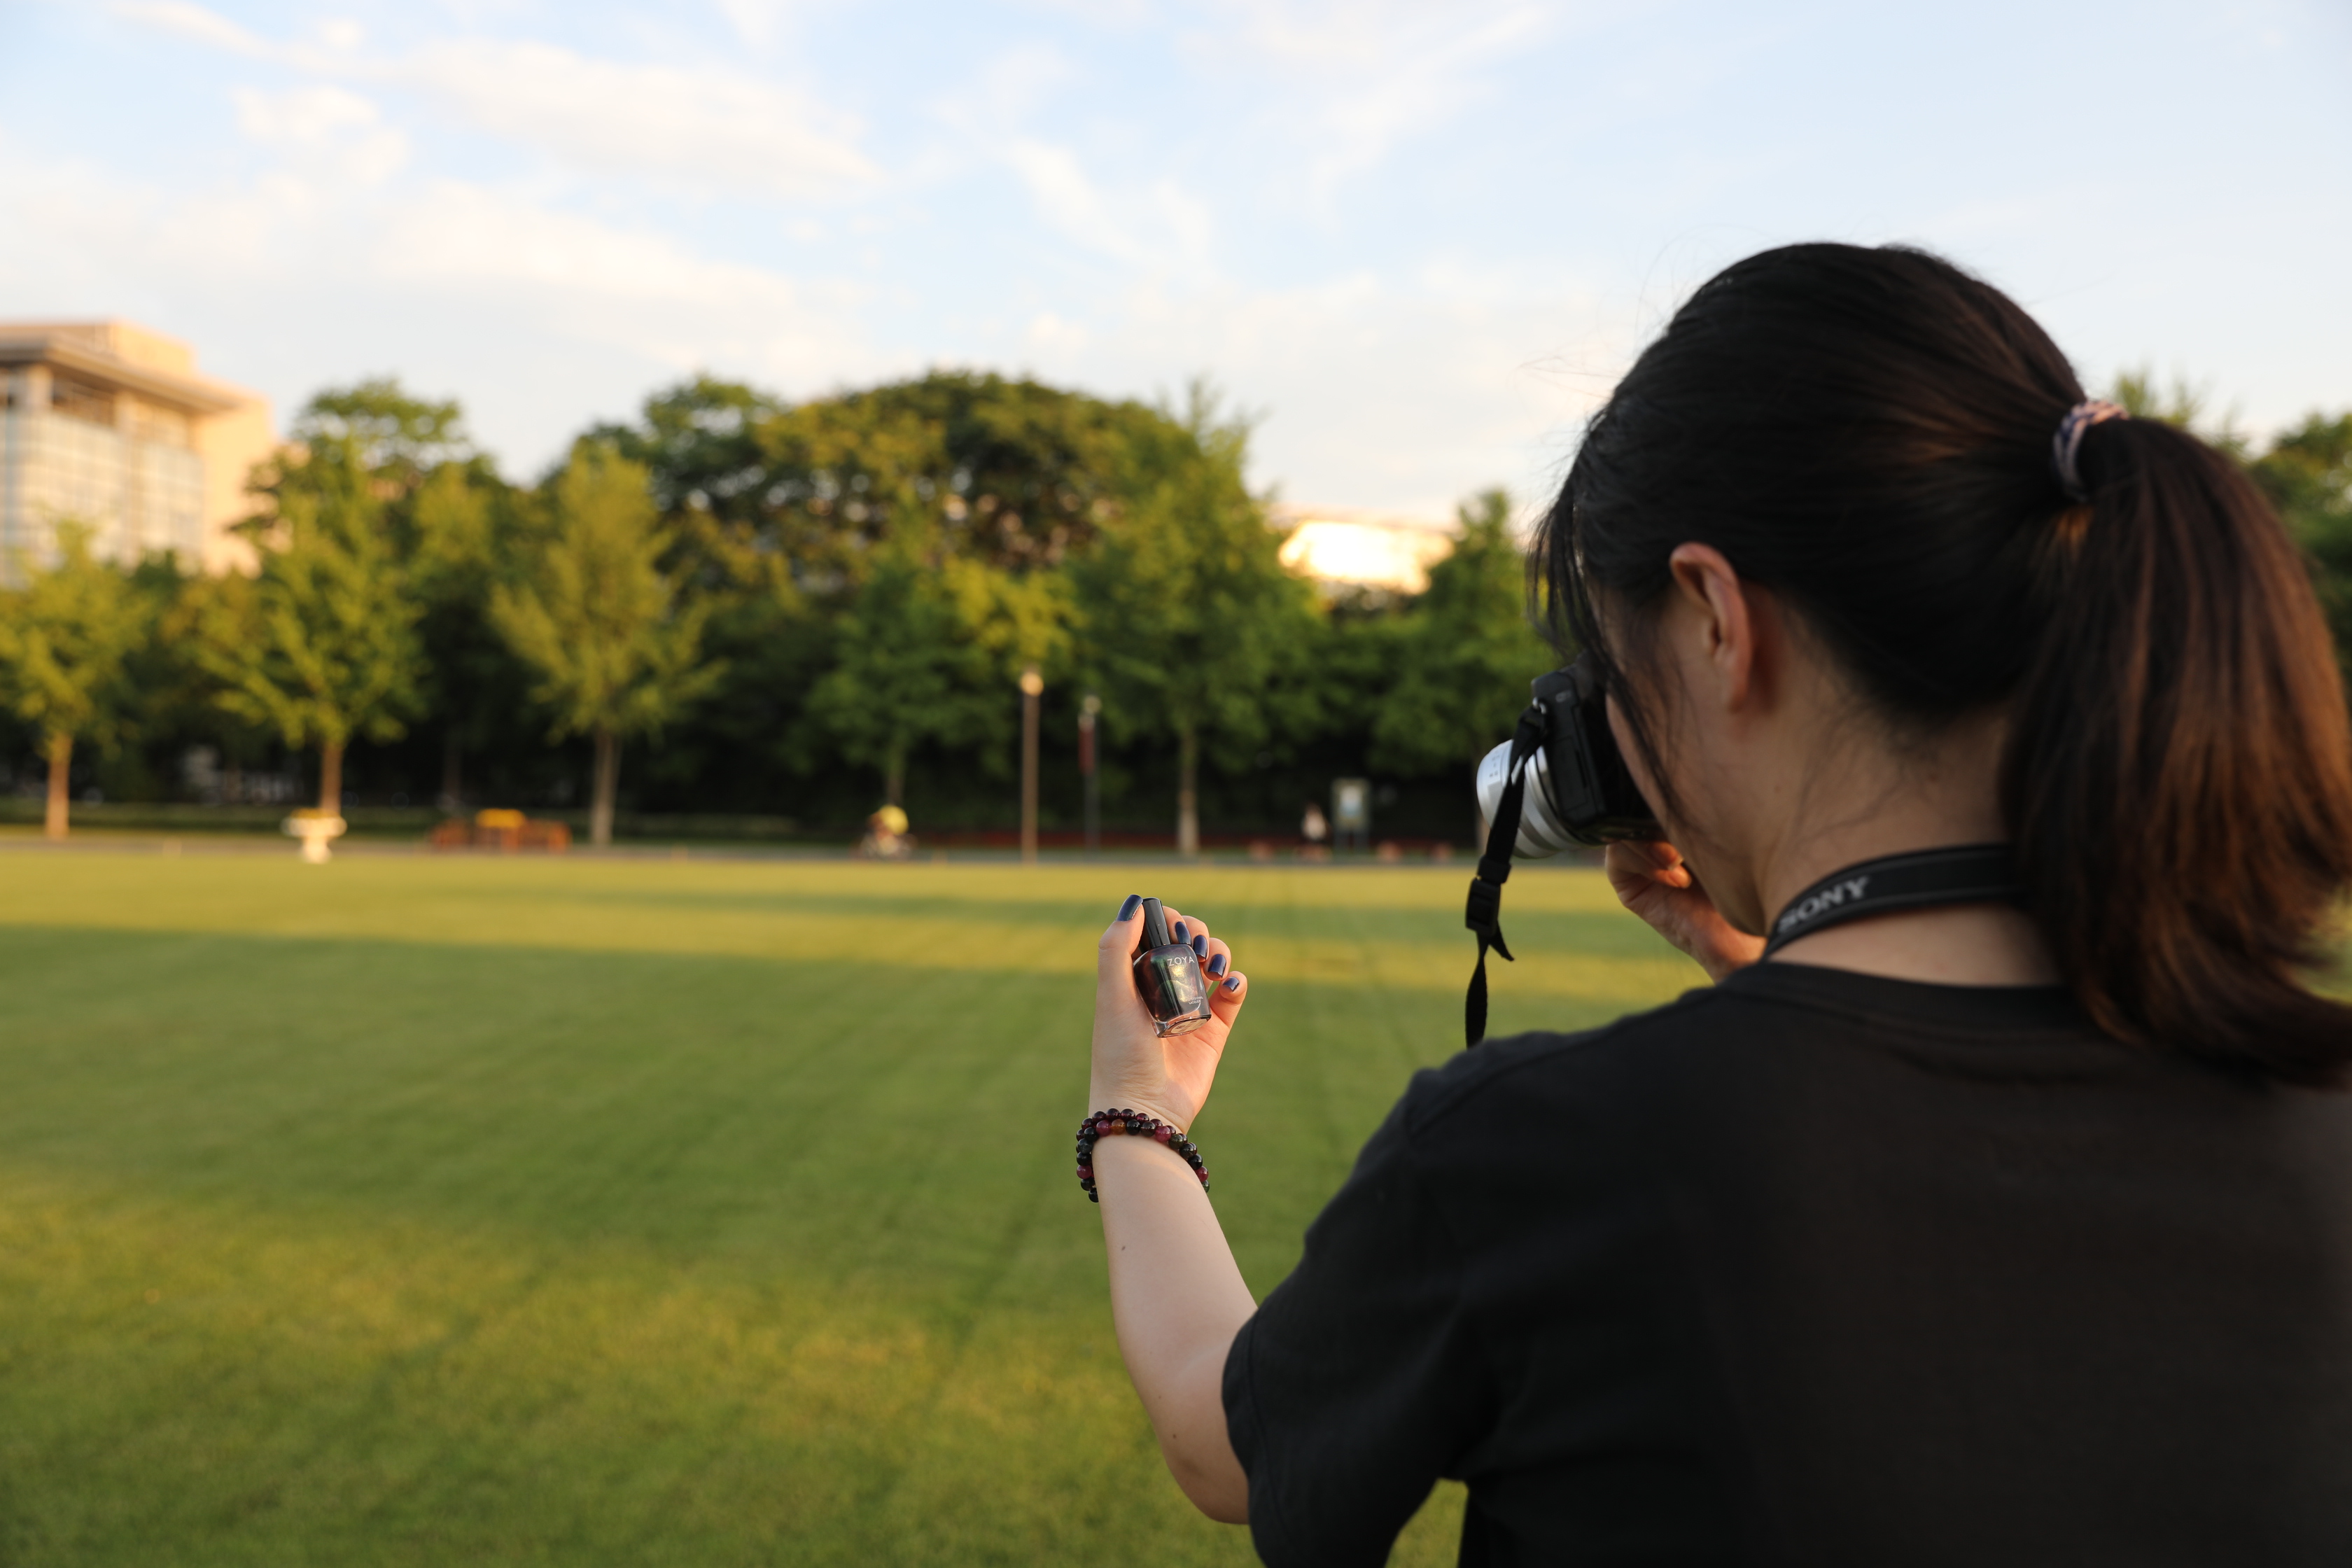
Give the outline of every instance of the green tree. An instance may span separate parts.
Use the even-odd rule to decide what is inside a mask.
[[[1058,681],[1069,660],[1073,608],[1067,579],[1056,571],[1013,572],[966,558],[930,563],[904,544],[890,545],[835,626],[835,662],[812,691],[811,710],[846,761],[880,771],[885,803],[902,805],[909,756],[928,743],[968,754],[984,773],[1004,774],[1016,679],[1031,665]]]
[[[532,697],[553,711],[552,738],[586,733],[595,746],[591,841],[601,847],[611,843],[621,741],[657,731],[712,687],[721,671],[701,657],[701,639],[708,606],[683,599],[659,563],[672,541],[648,493],[646,469],[599,445],[583,441],[548,488],[549,530],[523,582],[492,589],[490,622],[534,676]]]
[[[1407,773],[1475,764],[1497,741],[1507,739],[1528,700],[1528,682],[1558,664],[1557,657],[1528,621],[1526,550],[1509,528],[1510,500],[1498,489],[1484,492],[1458,508],[1459,536],[1452,552],[1431,567],[1426,590],[1416,597],[1402,620],[1396,680],[1383,695],[1372,724],[1374,766]]]
[[[431,474],[446,465],[475,462],[480,459],[464,428],[461,409],[456,400],[436,401],[417,398],[405,391],[396,378],[379,377],[317,393],[297,415],[290,430],[291,440],[303,447],[320,446],[344,451],[376,480],[384,500],[396,500],[414,493]]]
[[[125,678],[127,663],[147,637],[152,623],[151,602],[119,568],[93,558],[89,527],[68,521],[57,527],[58,561],[46,568],[16,561],[24,585],[7,593],[0,622],[0,689],[16,716],[39,732],[48,772],[45,835],[61,840],[68,835],[70,765],[78,739],[111,745],[118,738],[135,695]]]
[[[940,373],[793,405],[748,386],[702,376],[654,395],[635,422],[590,433],[648,468],[655,498],[674,536],[665,564],[684,588],[712,606],[706,641],[729,666],[721,686],[670,751],[675,760],[719,752],[804,776],[836,758],[892,775],[887,755],[914,756],[946,743],[988,772],[1005,760],[1018,710],[1009,692],[1023,663],[1038,662],[1058,680],[1069,639],[1070,597],[1061,570],[1133,501],[1137,448],[1181,434],[1159,411],[996,375]],[[952,695],[956,713],[912,720],[900,745],[857,691],[911,683]],[[879,649],[868,629],[890,622],[900,638],[916,637],[951,609],[961,628],[939,635],[974,640],[978,655],[912,643],[903,658]],[[910,563],[937,577],[916,595],[894,581],[866,595],[870,578]]]
[[[987,679],[988,661],[971,636],[969,625],[938,572],[905,548],[887,550],[835,626],[835,663],[811,691],[810,715],[830,734],[845,761],[879,770],[884,804],[902,805],[908,759],[926,742],[954,748],[981,747],[988,739],[991,717],[981,693]]]
[[[526,678],[506,642],[491,624],[489,607],[495,586],[513,574],[517,507],[510,489],[478,464],[444,463],[426,476],[405,503],[404,563],[419,611],[419,631],[432,676],[425,700],[442,731],[441,797],[453,811],[464,795],[464,754],[492,743],[524,701]]]
[[[756,584],[782,571],[818,595],[855,587],[886,539],[897,538],[938,559],[970,557],[1014,570],[1057,563],[1086,546],[1100,522],[1125,500],[1126,457],[1137,435],[1165,426],[1156,410],[991,374],[944,372],[790,406],[741,384],[700,377],[650,398],[637,425],[590,432],[649,469],[656,501],[675,530],[680,570],[698,589]]]
[[[257,582],[235,571],[215,575],[158,572],[152,556],[140,568],[156,599],[157,635],[132,661],[131,675],[142,704],[142,728],[152,746],[160,741],[174,757],[193,743],[214,745],[223,771],[221,784],[228,799],[241,799],[243,773],[264,758],[273,740],[271,728],[223,705],[225,689],[211,647],[217,637],[258,625]]]
[[[754,388],[704,374],[648,396],[636,425],[598,425],[583,437],[646,468],[655,504],[673,531],[673,570],[685,586],[706,597],[730,589],[755,591],[791,573],[789,561],[774,548],[778,536],[772,519],[784,497],[761,435],[765,423],[785,411],[783,403]]]
[[[2237,426],[2234,411],[2225,411],[2217,418],[2212,416],[2210,392],[2177,374],[2168,386],[2161,384],[2152,368],[2119,372],[2110,392],[2110,399],[2127,410],[2133,417],[2154,419],[2191,432],[2241,463],[2251,456],[2248,439]]]
[[[2276,506],[2305,552],[2333,632],[2340,665],[2352,680],[2352,411],[2330,418],[2315,412],[2275,439],[2267,452],[2252,465],[2252,476]]]
[[[440,726],[442,743],[442,795],[453,804],[462,792],[464,753],[488,743],[523,698],[523,675],[488,620],[491,584],[506,574],[515,511],[512,493],[467,433],[458,403],[414,396],[394,378],[381,377],[317,393],[297,415],[290,432],[299,450],[315,450],[335,459],[325,466],[287,465],[268,479],[265,489],[281,508],[287,492],[333,472],[337,463],[356,463],[380,511],[377,521],[404,572],[407,593],[418,608],[417,633],[425,656],[419,704]]]
[[[1122,737],[1160,736],[1174,742],[1178,772],[1177,849],[1189,857],[1199,851],[1198,782],[1204,741],[1217,744],[1228,767],[1245,765],[1289,696],[1302,688],[1300,667],[1318,626],[1314,590],[1280,565],[1280,539],[1244,482],[1248,423],[1221,418],[1213,393],[1196,384],[1184,417],[1137,447],[1129,505],[1105,518],[1097,542],[1072,566],[1082,626],[1082,662],[1106,696],[1106,718]]]
[[[277,513],[247,526],[260,551],[260,566],[251,592],[206,595],[198,656],[216,684],[215,701],[230,716],[275,731],[290,749],[318,748],[320,759],[320,809],[340,811],[344,753],[354,738],[395,740],[422,708],[420,686],[426,668],[415,626],[420,613],[385,528],[382,499],[355,437],[320,438],[285,458],[269,486]]]

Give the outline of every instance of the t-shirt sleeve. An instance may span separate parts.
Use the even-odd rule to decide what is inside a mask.
[[[1225,1363],[1223,1389],[1230,1437],[1248,1478],[1251,1531],[1261,1559],[1270,1565],[1385,1563],[1395,1535],[1491,1416],[1495,1391],[1463,1303],[1463,1268],[1415,1164],[1403,1103],[1366,1145],[1348,1182],[1307,1232],[1302,1261],[1238,1332]]]

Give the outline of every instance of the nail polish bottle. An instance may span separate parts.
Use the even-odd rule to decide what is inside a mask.
[[[1157,899],[1146,898],[1140,906],[1143,919],[1141,944],[1132,963],[1137,987],[1160,1037],[1186,1033],[1210,1021],[1209,991],[1198,955],[1190,944],[1171,940],[1162,905]]]

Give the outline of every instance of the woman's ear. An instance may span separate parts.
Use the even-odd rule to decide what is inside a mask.
[[[1696,647],[1685,651],[1696,655],[1694,676],[1704,672],[1712,679],[1714,699],[1727,710],[1747,708],[1758,691],[1760,625],[1747,587],[1722,552],[1708,545],[1686,542],[1671,552],[1670,570],[1677,596],[1678,617]]]

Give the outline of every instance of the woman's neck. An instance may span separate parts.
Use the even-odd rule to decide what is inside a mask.
[[[1997,782],[2006,723],[1996,714],[1957,724],[1929,747],[1871,757],[1846,757],[1789,817],[1790,826],[1772,837],[1757,874],[1768,921],[1813,883],[1843,868],[1888,855],[1949,846],[2003,842],[2009,836],[1998,807]],[[1852,970],[1888,977],[1962,985],[2030,985],[2055,984],[2060,976],[2031,917],[2010,905],[1978,903],[1926,908],[1860,919],[1793,940],[1775,953],[1773,961]],[[1796,822],[1822,825],[1797,830]]]
[[[2024,911],[2003,904],[1979,903],[1913,910],[1864,918],[1793,940],[1775,952],[1769,962],[1846,970],[1890,978],[1953,985],[2016,986],[2057,984],[2062,978],[2036,926]]]

